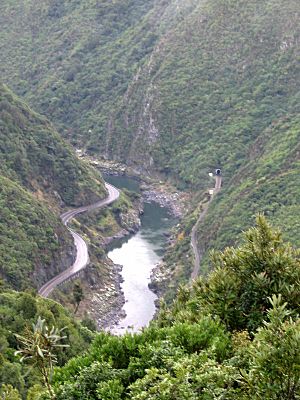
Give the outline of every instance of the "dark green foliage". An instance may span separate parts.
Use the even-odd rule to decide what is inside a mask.
[[[75,309],[74,313],[76,314],[77,311],[80,303],[84,298],[83,289],[80,283],[81,282],[76,282],[73,287],[73,298],[75,305]]]
[[[14,351],[18,350],[19,344],[14,334],[23,335],[26,329],[36,322],[38,315],[45,319],[48,326],[54,326],[60,329],[67,327],[64,331],[65,338],[62,344],[69,344],[69,347],[58,349],[57,356],[59,365],[63,365],[69,358],[84,350],[91,339],[92,333],[86,334],[88,329],[82,327],[72,319],[72,318],[61,305],[53,301],[34,296],[28,292],[16,292],[2,288],[0,295],[0,357],[0,382],[13,385],[16,388],[23,394],[25,389],[39,381],[40,377],[35,368],[29,373],[27,366],[18,364],[18,357],[14,355]]]
[[[0,276],[5,279],[12,288],[19,289],[24,289],[30,287],[37,287],[51,277],[53,273],[57,272],[57,265],[61,265],[61,258],[71,245],[71,239],[62,225],[58,217],[53,214],[45,206],[19,185],[0,175]]]
[[[0,170],[2,174],[18,182],[33,192],[44,191],[46,196],[60,198],[67,205],[80,205],[85,204],[103,196],[105,192],[101,182],[101,178],[77,158],[46,119],[34,113],[5,87],[0,84]]]
[[[182,297],[182,302],[187,304],[186,312],[189,308],[193,315],[197,312],[201,313],[205,311],[220,318],[231,331],[243,329],[247,329],[251,332],[261,325],[268,307],[270,296],[280,294],[290,310],[297,314],[300,300],[300,274],[299,251],[293,249],[290,245],[283,242],[280,232],[271,229],[263,217],[259,216],[257,220],[257,226],[247,231],[244,235],[244,243],[236,248],[228,248],[223,252],[216,252],[212,254],[213,271],[208,278],[199,278],[194,284],[194,295],[191,299],[189,296]]]
[[[72,260],[65,255],[70,254],[72,247],[72,239],[59,218],[60,206],[88,204],[104,196],[105,192],[100,175],[79,160],[46,119],[33,111],[4,86],[0,83],[0,277],[6,280],[13,289],[24,289],[30,287],[38,288],[49,279],[66,267],[62,261],[63,258],[66,264]]]
[[[120,102],[128,87],[129,83],[143,61],[152,50],[158,38],[160,26],[159,13],[163,13],[168,2],[135,0],[99,1],[71,1],[62,3],[50,0],[44,0],[38,3],[30,0],[23,4],[6,1],[0,7],[0,40],[7,42],[14,48],[13,65],[1,65],[0,70],[18,94],[25,95],[29,102],[63,129],[66,136],[76,143],[86,144],[88,137],[106,136],[106,129],[116,104]],[[89,147],[94,150],[102,147],[103,143],[93,140]],[[22,69],[21,79],[14,79],[20,68]],[[23,28],[18,30],[19,18],[24,22]],[[10,29],[13,25],[17,35],[13,37]]]
[[[130,398],[125,395],[124,387],[128,387],[132,382],[144,377],[146,372],[154,369],[163,372],[175,369],[174,363],[190,360],[188,356],[206,349],[210,349],[212,357],[218,358],[220,346],[228,350],[229,338],[219,323],[204,318],[203,324],[195,325],[179,324],[161,329],[153,328],[146,329],[142,335],[126,335],[122,337],[112,337],[106,334],[101,334],[97,336],[87,355],[76,360],[71,360],[65,368],[56,371],[55,381],[64,383],[58,390],[58,399],[78,399],[87,398],[88,394],[94,396],[99,392],[99,387],[111,387],[116,399]],[[74,386],[74,374],[77,378]],[[207,330],[203,327],[211,327]]]
[[[191,14],[161,38],[157,49],[152,54],[151,60],[144,66],[131,87],[126,99],[111,124],[113,132],[106,135],[111,144],[111,155],[129,159],[149,167],[151,156],[156,167],[173,176],[183,185],[196,185],[203,188],[207,183],[209,169],[218,166],[224,167],[227,177],[231,177],[248,157],[249,147],[261,132],[281,117],[299,111],[297,81],[299,77],[299,68],[297,60],[299,25],[297,0],[272,0],[268,2],[239,0],[227,2],[218,0],[199,2]]]
[[[297,399],[300,393],[300,355],[299,351],[300,345],[300,321],[298,317],[297,322],[287,318],[291,313],[287,309],[287,303],[283,304],[281,296],[273,296],[271,301],[273,308],[268,313],[269,320],[259,329],[257,334],[250,349],[250,367],[249,372],[244,374],[244,382],[249,391],[249,396],[253,399],[259,399],[266,398],[272,400],[279,400],[283,399],[290,400]]]
[[[251,149],[251,160],[244,165],[237,173],[231,181],[225,184],[222,190],[212,203],[206,218],[199,228],[199,245],[202,251],[212,248],[217,249],[223,249],[226,244],[235,244],[240,237],[240,232],[250,226],[253,221],[253,216],[259,212],[263,213],[271,221],[282,229],[284,238],[289,240],[293,245],[299,247],[300,243],[299,234],[299,216],[300,184],[299,164],[300,124],[299,116],[294,115],[281,119],[261,133]],[[208,269],[208,251],[202,263],[202,272]]]

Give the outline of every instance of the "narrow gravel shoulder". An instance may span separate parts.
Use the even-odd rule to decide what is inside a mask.
[[[117,200],[120,194],[119,190],[113,186],[107,183],[104,183],[108,191],[108,196],[104,199],[96,203],[71,210],[66,212],[61,215],[61,219],[63,223],[67,228],[70,232],[73,237],[76,250],[76,258],[73,264],[68,268],[47,282],[39,289],[38,293],[43,297],[48,297],[53,290],[59,285],[73,276],[83,269],[87,266],[89,262],[88,245],[80,235],[68,227],[68,222],[72,219],[77,215],[81,213],[103,207]]]

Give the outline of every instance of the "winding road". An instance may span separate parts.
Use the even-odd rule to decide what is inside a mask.
[[[86,206],[81,207],[76,209],[70,210],[61,215],[61,219],[63,223],[67,228],[73,236],[74,242],[76,249],[76,258],[72,266],[71,266],[50,280],[41,287],[38,292],[42,297],[48,297],[49,295],[57,286],[70,278],[88,265],[89,261],[88,247],[87,244],[81,236],[77,233],[67,226],[68,222],[72,219],[77,215],[81,213],[103,207],[117,200],[120,194],[119,190],[113,186],[105,182],[106,189],[108,190],[108,196],[104,199],[96,203]]]
[[[216,194],[220,191],[222,183],[222,176],[220,175],[215,175],[215,186],[213,190],[212,188],[212,193],[209,200],[205,205],[203,210],[200,214],[198,219],[196,223],[192,229],[191,238],[191,246],[193,250],[194,254],[194,267],[191,276],[191,280],[193,280],[198,276],[200,267],[200,263],[203,255],[203,252],[198,249],[197,242],[197,232],[199,224],[203,221],[207,213],[210,204]]]

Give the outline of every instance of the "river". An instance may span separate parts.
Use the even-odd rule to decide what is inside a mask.
[[[166,234],[177,221],[172,217],[167,209],[160,206],[156,203],[152,202],[144,204],[144,213],[141,218],[141,229],[135,234],[127,237],[113,243],[111,251],[109,251],[108,256],[115,264],[119,264],[123,266],[121,274],[123,278],[122,288],[125,298],[124,310],[127,316],[120,321],[118,325],[112,328],[111,332],[117,334],[122,334],[127,331],[135,332],[148,325],[155,313],[155,305],[156,295],[148,288],[151,272],[155,265],[160,262],[165,250],[167,242]],[[110,183],[121,189],[126,188],[139,193],[139,183],[131,178],[125,177],[106,176],[105,179]]]

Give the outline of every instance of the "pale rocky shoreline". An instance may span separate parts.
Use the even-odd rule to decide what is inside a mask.
[[[169,210],[172,215],[176,218],[180,218],[182,215],[182,208],[180,204],[179,203],[179,194],[175,192],[176,193],[170,193],[157,190],[149,188],[146,188],[144,191],[142,188],[142,195],[144,202],[154,202],[158,203],[161,207],[164,207]]]
[[[141,193],[144,202],[149,202],[153,201],[166,208],[169,209],[173,216],[180,218],[183,214],[183,205],[187,197],[186,193],[178,191],[175,187],[160,180],[158,177],[152,176],[142,171],[137,170],[133,168],[118,162],[109,160],[87,157],[89,163],[106,175],[119,176],[126,176],[130,178],[135,179],[140,182]]]

